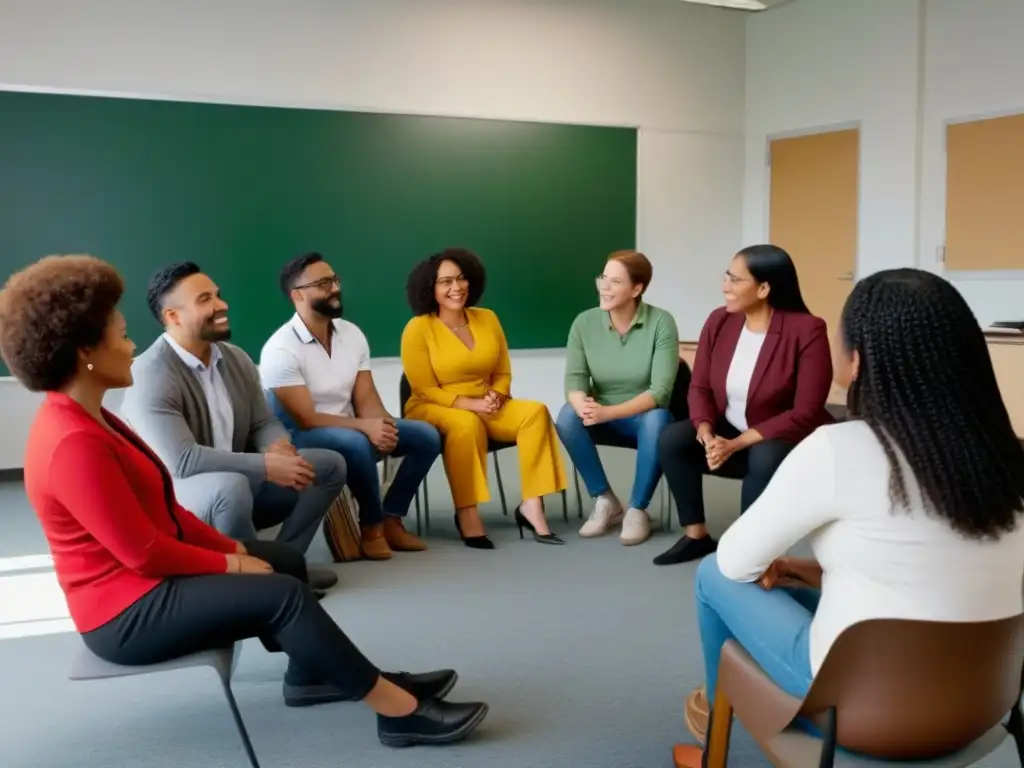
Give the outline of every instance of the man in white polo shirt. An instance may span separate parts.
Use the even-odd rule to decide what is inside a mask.
[[[385,410],[370,371],[370,351],[367,339],[357,326],[343,319],[340,279],[319,253],[307,253],[289,261],[281,271],[280,287],[296,308],[296,314],[270,337],[261,352],[260,371],[263,387],[271,392],[271,400],[297,448],[330,448],[343,456],[348,466],[348,485],[359,507],[363,554],[370,559],[388,559],[393,551],[419,551],[427,548],[424,542],[404,528],[403,521],[418,488],[441,451],[441,438],[434,427],[424,422],[395,419]],[[383,454],[403,459],[387,493],[382,500],[377,464]]]

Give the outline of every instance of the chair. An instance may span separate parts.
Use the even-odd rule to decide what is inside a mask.
[[[267,401],[273,413],[290,434],[294,434],[297,428],[294,420],[280,402],[272,390],[264,390]],[[381,456],[377,454],[377,462],[383,462],[383,473],[385,481],[390,477],[391,457],[387,455]],[[421,523],[418,493],[416,499],[416,523],[417,535],[421,534]]]
[[[111,663],[97,657],[82,643],[77,655],[72,662],[69,679],[76,681],[110,679],[191,668],[210,667],[216,671],[251,768],[259,768],[259,764],[231,688],[230,681],[238,660],[239,642],[228,648],[208,650],[195,653],[152,665],[124,666]]]
[[[492,455],[503,515],[507,516],[508,511],[499,462],[497,456],[498,452],[505,449],[515,447],[516,443],[499,441],[488,439],[488,453]],[[408,381],[407,376],[403,373],[400,380],[400,413],[404,419],[406,405],[412,394],[411,386]],[[423,497],[423,515],[426,528],[429,532],[430,522],[428,485],[425,480],[422,485]],[[568,514],[567,495],[565,489],[561,493],[563,509],[563,519],[568,522]],[[419,492],[417,492],[415,500],[418,523],[420,512]]]
[[[676,421],[681,421],[689,418],[689,410],[687,396],[692,374],[689,364],[684,360],[680,359],[677,375],[673,388],[668,409]],[[636,440],[610,435],[599,434],[594,443],[599,446],[637,450]],[[662,488],[662,521],[667,531],[671,529],[671,495],[667,490],[667,486],[663,481],[659,484]],[[573,471],[579,518],[583,519],[583,505],[579,474],[574,466]]]
[[[816,766],[829,768],[838,763],[868,764],[853,754],[836,753],[839,746],[873,760],[869,764],[880,767],[879,761],[915,761],[913,765],[952,768],[972,765],[1001,745],[1008,731],[1015,740],[1019,757],[1024,766],[1024,724],[1020,703],[1024,665],[1024,615],[990,622],[955,623],[883,619],[864,621],[847,629],[835,642],[803,701],[781,691],[735,640],[728,641],[723,648],[705,758],[705,768],[725,768],[727,761],[732,719],[738,717],[775,767]],[[790,725],[797,716],[813,721],[824,737],[820,740]],[[1005,727],[1000,721],[1009,712]]]

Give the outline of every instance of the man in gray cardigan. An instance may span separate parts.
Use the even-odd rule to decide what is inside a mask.
[[[161,270],[151,278],[147,298],[151,310],[166,332],[133,362],[133,386],[126,390],[120,413],[161,458],[175,479],[175,493],[183,506],[225,534],[240,541],[255,539],[257,530],[282,525],[277,538],[306,553],[325,516],[347,480],[344,459],[334,451],[319,449],[295,450],[286,429],[272,414],[261,386],[257,367],[244,351],[226,341],[231,336],[224,303],[214,282],[193,263],[184,261]],[[338,580],[332,570],[309,568],[311,586],[322,590]]]

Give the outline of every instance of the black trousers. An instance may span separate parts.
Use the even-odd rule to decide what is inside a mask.
[[[308,586],[304,555],[289,545],[274,541],[254,541],[244,543],[249,553],[269,563],[275,569],[273,574],[224,574],[169,578],[103,626],[81,635],[86,645],[97,656],[113,663],[125,665],[146,665],[213,648],[223,648],[243,639],[257,637],[270,652],[284,651],[290,658],[286,680],[294,684],[329,683],[354,700],[362,700],[376,684],[379,673],[326,612]]]
[[[677,505],[680,526],[702,524],[706,521],[703,494],[703,475],[710,474],[735,479],[742,479],[741,514],[761,495],[777,468],[795,445],[777,440],[765,440],[732,455],[713,474],[708,467],[704,446],[697,442],[697,431],[690,420],[672,423],[662,431],[659,442],[659,458],[664,474]],[[724,420],[715,427],[715,434],[727,439],[735,438],[740,432]]]

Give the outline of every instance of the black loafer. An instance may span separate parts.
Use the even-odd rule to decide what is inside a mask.
[[[387,672],[382,673],[386,679],[413,695],[419,702],[431,699],[443,699],[454,687],[458,679],[457,671],[449,669],[444,669],[425,673],[417,674],[402,672],[393,673]]]
[[[652,559],[655,565],[667,565],[678,564],[698,560],[716,551],[718,542],[709,535],[696,539],[684,535],[668,550]]]
[[[403,672],[393,673],[383,672],[383,676],[391,682],[407,691],[419,701],[442,698],[450,692],[455,685],[458,677],[454,670],[440,670],[419,674],[414,674]],[[320,683],[305,685],[292,685],[286,682],[282,686],[286,706],[293,707],[312,706],[329,703],[353,700],[332,685]]]
[[[461,703],[457,704],[436,700],[422,701],[413,713],[407,716],[394,718],[378,715],[378,735],[382,744],[392,747],[406,747],[423,744],[446,744],[464,739],[479,725],[488,713],[488,705],[483,703]]]

